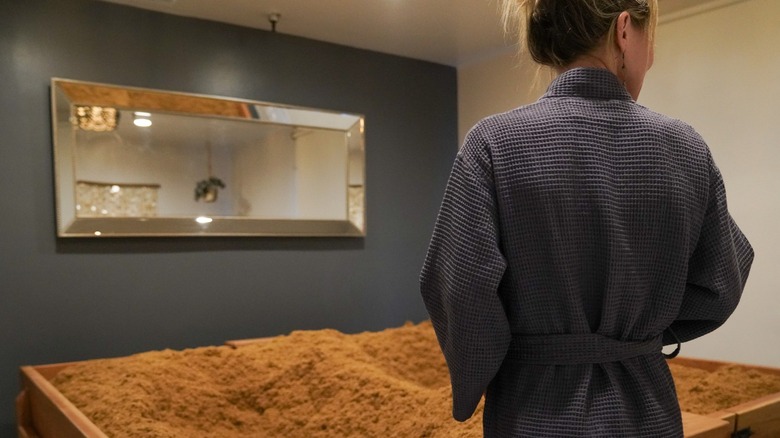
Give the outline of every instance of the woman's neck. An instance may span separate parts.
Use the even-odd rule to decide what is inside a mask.
[[[619,66],[617,58],[616,58],[611,62],[608,61],[613,58],[607,55],[605,50],[602,50],[583,55],[573,61],[565,66],[556,68],[557,73],[561,74],[569,70],[576,68],[584,67],[605,69],[620,77]]]

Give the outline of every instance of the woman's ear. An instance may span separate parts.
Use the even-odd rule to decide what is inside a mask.
[[[618,17],[616,22],[615,31],[615,41],[618,47],[620,54],[626,51],[628,44],[629,31],[629,27],[631,24],[631,19],[630,15],[627,11],[623,11]]]

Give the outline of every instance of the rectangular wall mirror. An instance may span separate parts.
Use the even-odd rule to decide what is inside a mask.
[[[59,237],[197,236],[365,236],[365,157],[364,116],[238,99],[108,85],[54,78],[51,85],[55,186],[57,209],[57,231]]]

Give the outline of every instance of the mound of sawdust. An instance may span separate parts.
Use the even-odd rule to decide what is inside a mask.
[[[482,437],[481,410],[469,421],[460,424],[451,418],[451,394],[447,369],[430,322],[381,331],[346,335],[333,330],[299,331],[235,349],[228,347],[205,347],[180,351],[147,352],[124,358],[94,360],[62,369],[52,383],[108,436],[136,437],[179,437],[186,436],[235,437],[240,436],[328,438],[337,437]]]
[[[451,394],[448,371],[429,321],[381,331],[347,335],[333,330],[299,331],[233,349],[227,346],[148,352],[122,358],[94,360],[64,368],[51,382],[107,435],[126,437],[224,437],[251,436],[296,438],[369,437],[411,437],[476,438],[482,436],[482,405],[469,421],[460,424],[451,418]],[[737,367],[725,367],[714,373],[672,364],[682,410],[698,413],[709,413],[780,390],[780,378]]]
[[[723,366],[712,372],[692,367],[676,364],[673,360],[668,364],[674,378],[681,410],[699,414],[708,414],[751,401],[770,394],[780,393],[780,376],[762,372],[739,365],[729,365]]]

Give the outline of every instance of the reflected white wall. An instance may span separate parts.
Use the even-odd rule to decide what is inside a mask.
[[[292,194],[296,193],[295,165],[295,144],[287,128],[277,128],[264,137],[237,147],[234,164],[236,177],[233,182],[237,194],[235,207],[239,216],[251,216],[265,218],[284,218],[297,217],[298,211],[296,199]]]
[[[296,136],[297,196],[299,218],[345,220],[348,212],[347,203],[347,147],[344,133],[338,131],[310,130],[304,129]]]

